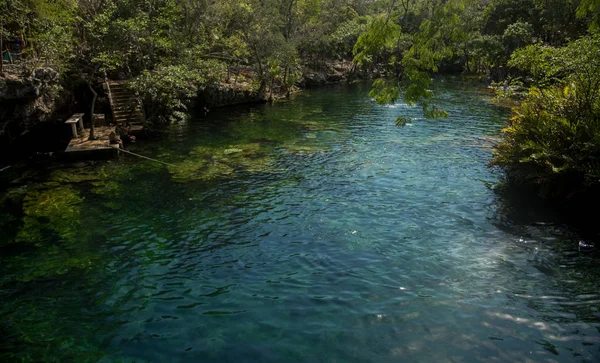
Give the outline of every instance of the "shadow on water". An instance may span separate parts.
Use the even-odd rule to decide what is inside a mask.
[[[567,208],[556,203],[542,198],[538,196],[536,190],[521,188],[512,188],[501,182],[493,188],[497,196],[497,211],[493,221],[497,226],[512,233],[517,233],[521,230],[531,226],[537,226],[542,229],[549,229],[560,231],[565,237],[570,239],[566,247],[578,248],[582,252],[597,257],[599,251],[595,247],[600,241],[600,235],[595,227],[595,213],[582,207],[578,210],[571,205]],[[585,243],[579,246],[581,240]]]

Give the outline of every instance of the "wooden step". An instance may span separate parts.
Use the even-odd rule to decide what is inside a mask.
[[[113,104],[115,108],[126,109],[139,109],[140,107],[138,103],[136,102],[121,102],[123,103],[117,102],[113,102]]]
[[[115,119],[137,119],[142,118],[142,115],[140,114],[131,114],[129,115],[114,115]]]
[[[142,115],[131,115],[131,117],[119,116],[115,117],[115,121],[125,121],[129,120],[134,121],[140,121],[143,119]]]
[[[143,111],[140,109],[115,109],[114,112],[114,114],[118,116],[122,115],[139,114]]]
[[[143,110],[137,105],[126,105],[128,106],[123,105],[122,107],[116,106],[114,108],[114,112],[117,113],[122,113],[126,112],[127,113],[136,112],[140,112]]]
[[[113,104],[121,106],[122,105],[130,105],[137,104],[137,99],[132,98],[117,100],[113,98]]]
[[[119,115],[122,114],[141,113],[143,109],[139,108],[127,108],[123,107],[125,108],[116,108],[113,110],[115,114]]]
[[[119,123],[143,123],[144,117],[143,111],[137,97],[133,91],[127,87],[127,81],[107,81],[106,84],[107,84],[110,98],[110,102],[113,113],[113,121]]]
[[[133,92],[125,91],[112,91],[111,89],[111,94],[115,96],[119,96],[128,95],[134,96],[135,94]]]
[[[140,113],[133,113],[129,114],[123,114],[115,115],[115,118],[135,118],[140,117],[143,115]]]
[[[135,95],[132,93],[113,93],[110,95],[114,98],[113,99],[133,98],[135,98]]]
[[[141,111],[141,107],[139,105],[129,103],[131,104],[120,104],[122,105],[116,104],[114,106],[114,111]]]
[[[123,119],[121,120],[115,120],[114,123],[117,124],[136,125],[143,125],[143,121],[142,121],[139,119],[133,120],[135,119]]]

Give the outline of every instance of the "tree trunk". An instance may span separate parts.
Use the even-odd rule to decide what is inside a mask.
[[[94,114],[95,104],[97,97],[97,93],[93,88],[90,80],[87,80],[87,84],[89,89],[92,93],[93,97],[90,109],[90,117],[91,121],[90,126],[90,132],[88,140],[95,140],[96,138],[94,132]]]
[[[2,53],[3,45],[3,40],[2,42],[3,34],[3,23],[0,23],[0,75],[4,74],[3,73],[3,51]]]
[[[259,88],[257,92],[258,96],[261,100],[264,100],[265,95],[266,83],[263,78],[260,81]]]
[[[291,30],[292,26],[293,16],[292,12],[295,0],[291,0],[288,9],[286,26],[284,36],[286,40],[289,40],[291,34]]]
[[[286,94],[286,98],[290,98],[291,94],[291,85],[288,84],[288,79],[290,71],[289,69],[289,65],[286,64],[285,71],[284,69],[284,73],[283,86],[284,84]]]
[[[273,74],[271,77],[270,87],[269,102],[272,103],[273,103],[274,99],[273,100],[273,95],[274,81],[275,77]]]

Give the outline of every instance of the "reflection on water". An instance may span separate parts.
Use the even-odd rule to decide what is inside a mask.
[[[3,199],[0,246],[1,354],[9,360],[144,361],[487,361],[491,356],[503,361],[596,361],[600,358],[600,284],[597,258],[577,250],[578,235],[561,226],[531,221],[524,223],[505,216],[506,204],[489,188],[499,180],[499,171],[487,167],[491,146],[508,112],[489,103],[473,84],[448,78],[439,81],[439,102],[452,115],[446,120],[419,120],[419,110],[401,105],[379,107],[366,97],[368,85],[339,86],[302,93],[290,102],[255,108],[214,111],[207,119],[178,126],[161,142],[137,145],[134,151],[172,163],[174,168],[126,158],[96,165],[54,166],[49,171],[21,170],[3,178],[9,185]],[[397,115],[410,115],[416,122],[401,129],[392,125]]]

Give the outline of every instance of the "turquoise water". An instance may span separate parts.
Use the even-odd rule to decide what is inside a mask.
[[[3,174],[0,250],[0,353],[4,360],[68,361],[269,362],[316,362],[503,361],[598,361],[600,357],[600,273],[598,259],[577,250],[579,235],[528,206],[499,197],[492,189],[502,174],[488,166],[490,139],[496,138],[510,112],[493,104],[476,83],[445,77],[437,83],[438,102],[452,115],[444,120],[419,119],[419,110],[405,105],[379,106],[367,97],[368,84],[343,85],[303,92],[290,101],[268,106],[213,111],[206,117],[174,127],[159,140],[138,143],[130,150],[174,164],[169,167],[130,157],[108,162],[16,168]],[[415,117],[412,125],[397,129],[392,122],[398,114]]]

